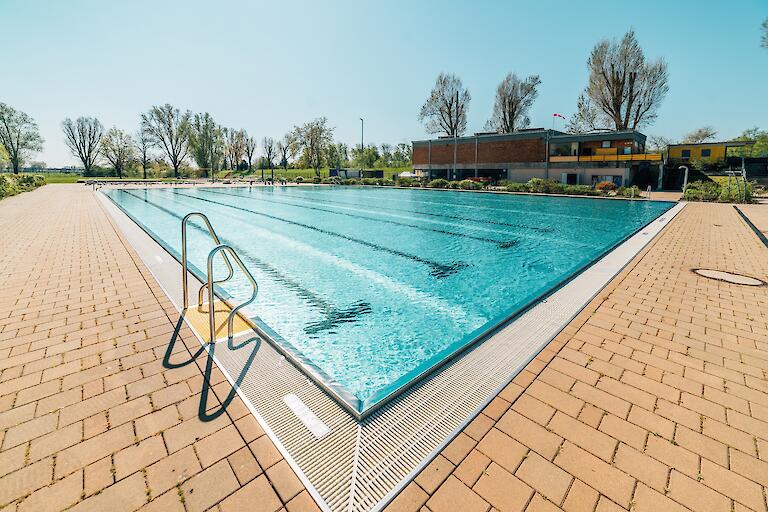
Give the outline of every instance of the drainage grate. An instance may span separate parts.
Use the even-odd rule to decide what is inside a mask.
[[[749,286],[761,286],[766,284],[764,281],[750,276],[712,269],[693,269],[693,272],[703,277],[728,283]]]

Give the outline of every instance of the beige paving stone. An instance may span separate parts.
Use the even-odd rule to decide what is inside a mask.
[[[421,471],[419,475],[415,478],[415,482],[429,494],[433,494],[452,472],[455,467],[444,456],[438,455],[428,466]]]
[[[228,457],[228,460],[240,484],[243,485],[262,473],[262,470],[255,457],[248,447],[243,447]]]
[[[167,454],[162,438],[159,436],[155,436],[130,446],[116,453],[113,457],[115,469],[115,478],[119,480],[164,458]]]
[[[197,474],[181,485],[185,500],[185,505],[188,511],[203,511],[214,505],[237,490],[240,486],[231,468],[225,459]]]
[[[599,493],[594,489],[577,479],[573,483],[563,503],[563,510],[570,512],[592,512],[597,504],[599,497]]]
[[[502,511],[522,511],[534,493],[532,488],[497,464],[492,463],[473,487],[472,490],[496,509]]]
[[[4,476],[0,481],[0,507],[9,504],[9,503],[49,484],[52,480],[53,466],[53,462],[52,457],[27,466],[25,466],[21,469]]]
[[[76,512],[101,512],[106,511],[113,512],[134,511],[146,503],[147,499],[144,480],[141,474],[137,473],[105,489],[100,493],[85,499],[70,509]]]
[[[486,512],[490,509],[490,505],[477,494],[467,487],[452,475],[431,497],[427,502],[427,507],[433,512],[450,512],[458,510],[469,512]]]
[[[266,476],[262,475],[236,491],[236,492],[222,501],[220,507],[223,512],[238,512],[244,510],[249,510],[263,512],[273,512],[281,508],[282,504],[276,493],[269,483]]]
[[[477,450],[472,450],[455,470],[454,475],[458,478],[466,485],[470,487],[474,485],[486,469],[491,464],[491,459]]]
[[[406,486],[390,504],[385,508],[386,512],[417,512],[422,509],[429,496],[425,491],[414,482]]]
[[[202,469],[194,452],[194,450],[191,446],[172,454],[147,468],[147,485],[154,495],[159,495],[179,484],[201,471]]]
[[[266,470],[267,476],[283,502],[287,503],[295,496],[305,488],[292,469],[284,459]]]
[[[78,471],[61,480],[58,481],[49,486],[38,490],[22,501],[16,509],[20,512],[54,512],[66,509],[80,500],[83,489],[83,478],[82,471]]]
[[[556,504],[560,504],[565,496],[573,480],[572,476],[555,465],[546,459],[531,451],[516,472],[516,476],[546,498]]]

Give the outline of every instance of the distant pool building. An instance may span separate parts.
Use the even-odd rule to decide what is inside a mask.
[[[430,180],[440,178],[455,180],[474,178],[496,181],[504,179],[523,183],[532,178],[545,178],[568,184],[593,184],[600,181],[612,181],[618,186],[637,185],[643,188],[649,185],[656,187],[662,164],[662,154],[645,152],[646,135],[634,130],[579,134],[570,134],[551,129],[535,128],[505,134],[491,133],[477,133],[471,136],[451,137],[413,141],[413,167],[416,174]]]

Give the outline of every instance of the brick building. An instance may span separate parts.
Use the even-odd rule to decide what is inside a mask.
[[[494,181],[504,179],[524,183],[534,177],[550,179],[569,184],[592,184],[598,181],[610,180],[620,185],[656,186],[662,158],[660,154],[645,152],[645,135],[635,130],[584,134],[569,134],[554,130],[537,128],[522,130],[510,134],[482,133],[455,138],[445,137],[428,140],[413,141],[413,167],[415,173],[428,179],[442,178],[451,179],[486,178]]]

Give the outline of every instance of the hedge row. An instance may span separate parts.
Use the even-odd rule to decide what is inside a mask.
[[[688,184],[685,190],[683,197],[685,201],[710,202],[741,203],[752,203],[754,183],[732,180],[730,187],[726,184],[724,185],[711,181],[696,181]]]
[[[29,191],[45,184],[46,182],[45,177],[40,175],[16,174],[0,174],[0,199],[18,194],[22,192]]]

